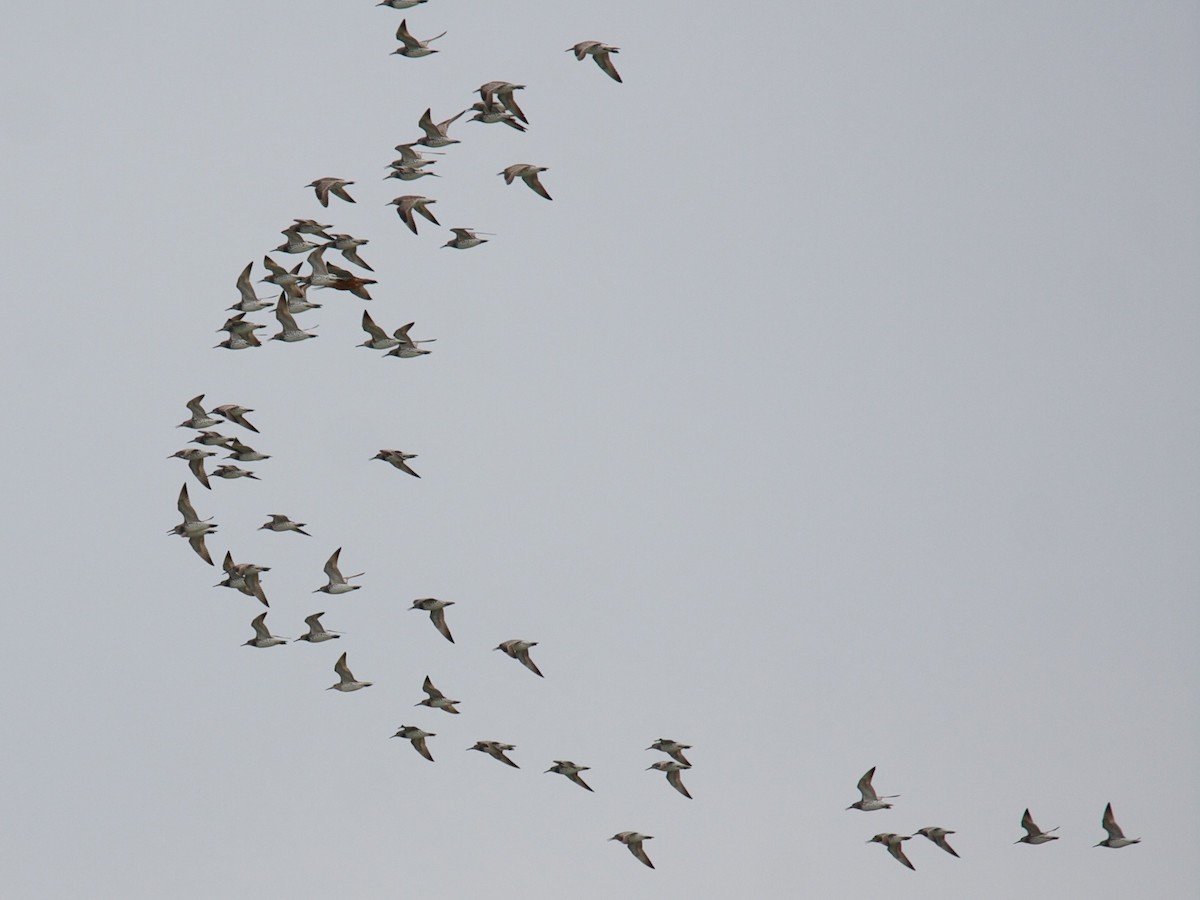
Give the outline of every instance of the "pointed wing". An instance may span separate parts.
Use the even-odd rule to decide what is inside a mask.
[[[1108,834],[1110,839],[1124,839],[1123,831],[1116,822],[1110,802],[1106,806],[1102,821],[1102,825]]]
[[[427,746],[426,740],[426,736],[422,734],[411,739],[412,746],[424,757],[431,762],[434,760]]]
[[[299,331],[298,327],[294,318],[288,309],[285,300],[281,297],[276,306],[275,313],[277,320],[284,332]]]
[[[627,844],[630,851],[637,859],[647,866],[653,869],[655,867],[646,853],[642,841],[632,842]]]
[[[537,173],[530,176],[524,176],[523,179],[528,186],[536,193],[548,200],[553,199],[541,183]]]
[[[861,793],[863,801],[873,801],[879,799],[871,783],[876,769],[876,767],[872,767],[869,771],[864,774],[857,784],[857,788]]]
[[[911,870],[916,870],[904,853],[901,841],[898,839],[888,843],[887,848],[889,853],[896,859]]]
[[[346,582],[339,569],[338,564],[340,553],[342,548],[339,547],[331,556],[325,565],[323,571],[327,576],[331,584],[345,584]]]
[[[182,486],[177,503],[177,508],[183,517],[185,523],[192,523],[199,522],[199,518],[190,502],[186,483]]]
[[[463,115],[468,110],[464,109],[457,114],[437,124],[438,131],[443,135],[445,135],[450,125]]]
[[[682,782],[681,769],[673,769],[667,773],[667,780],[676,790],[689,799],[693,799]]]
[[[189,538],[189,543],[195,552],[206,562],[210,565],[214,565],[213,561],[205,544],[204,534],[193,536]]]
[[[528,123],[528,120],[516,101],[512,91],[510,90],[499,95],[501,103],[515,116],[523,122]]]
[[[408,332],[415,324],[415,322],[411,322],[397,329],[393,333],[393,338],[401,342],[401,344],[407,347],[411,347],[415,349],[415,344],[409,336]]]
[[[573,782],[584,788],[590,792],[594,792],[592,788],[587,784],[577,772],[572,772],[566,776]]]
[[[251,261],[243,270],[237,280],[236,285],[238,291],[243,302],[252,304],[258,301],[250,279],[253,263]]]
[[[439,632],[450,642],[454,644],[454,640],[445,620],[445,612],[444,608],[437,608],[430,611],[431,620]]]
[[[415,477],[420,478],[421,476],[409,467],[403,459],[397,457],[390,460],[394,466]]]
[[[1021,822],[1021,826],[1027,833],[1031,837],[1042,833],[1032,818],[1028,807],[1024,813]]]
[[[441,699],[445,699],[445,695],[438,689],[434,686],[429,676],[426,676],[422,688],[432,702]]]
[[[318,247],[309,253],[307,260],[312,269],[312,275],[322,276],[328,274],[325,261],[323,260],[324,247]]]
[[[369,271],[374,271],[372,267],[363,260],[358,254],[356,248],[351,247],[341,251],[344,258],[358,266]]]
[[[260,575],[257,571],[244,576],[244,582],[250,595],[254,596],[264,606],[269,607],[269,603],[261,584]]]
[[[373,340],[378,341],[387,341],[387,334],[373,321],[368,312],[364,310],[362,320],[362,329],[368,333]]]
[[[206,412],[200,404],[206,394],[202,394],[188,400],[186,406],[195,418],[205,418]]]
[[[257,639],[262,640],[270,637],[269,631],[265,625],[265,621],[266,613],[264,612],[253,619],[251,625],[255,632]]]
[[[409,51],[417,48],[421,46],[419,41],[415,39],[407,29],[405,18],[401,23],[396,32],[396,40],[401,41]]]
[[[617,71],[608,51],[597,51],[593,56],[598,66],[615,81],[621,84],[622,80],[620,75]]]
[[[347,653],[344,651],[335,664],[334,669],[336,674],[338,674],[343,684],[355,680],[347,665]]]
[[[528,669],[540,677],[544,677],[536,665],[530,657],[528,648],[518,651],[518,660]]]
[[[188,462],[189,468],[200,483],[211,491],[211,487],[208,476],[204,468],[205,455],[198,454],[191,457]]]
[[[435,139],[441,136],[437,126],[432,122],[431,113],[431,108],[428,108],[421,117],[419,121],[418,126],[424,131],[428,138]]]

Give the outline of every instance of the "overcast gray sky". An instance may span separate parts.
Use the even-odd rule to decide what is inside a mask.
[[[3,329],[8,623],[2,879],[9,897],[248,898],[387,897],[705,897],[1192,898],[1199,875],[1191,799],[1200,794],[1197,343],[1200,12],[1194,2],[665,4],[432,1],[408,12],[315,0],[158,4],[18,4],[0,42],[9,327]],[[319,340],[236,353],[213,349],[241,267],[275,246],[293,217],[313,217],[368,240],[374,301],[314,290]],[[184,481],[200,514],[221,524],[210,549],[269,565],[270,628],[295,638],[312,611],[345,636],[328,644],[246,649],[256,602],[231,591],[169,530]],[[172,452],[187,445],[185,400],[252,406],[262,481],[196,485]],[[381,179],[425,107],[446,119],[493,78],[520,82],[529,133],[459,120],[433,177],[411,185]],[[430,195],[441,223],[496,233],[470,252],[443,250],[445,228],[409,233],[385,202],[404,192]],[[389,330],[414,319],[433,355],[397,361],[357,347],[362,308]],[[954,828],[958,860],[916,837],[908,872],[866,839],[929,825]],[[691,743],[690,802],[670,789],[643,748],[660,736]],[[618,45],[622,85],[563,50],[587,38]],[[364,589],[338,598],[311,593],[336,547]],[[874,764],[879,791],[901,795],[892,811],[848,812],[858,777]],[[401,18],[419,38],[449,30],[430,59],[389,57]],[[356,203],[321,208],[305,184],[324,175],[353,179]],[[552,204],[495,174],[516,161],[543,165]],[[491,648],[508,637],[536,640],[541,680]],[[450,599],[451,646],[410,603],[425,595]],[[1138,847],[1094,850],[1106,801]],[[425,675],[462,703],[459,717],[415,707]],[[1045,847],[1013,846],[1025,807],[1062,839]],[[650,833],[651,872],[606,838],[625,829]],[[589,766],[594,795],[542,770],[564,757]],[[465,749],[479,738],[512,742],[519,772]],[[431,730],[432,765],[390,735],[403,723]],[[419,481],[369,458],[391,446],[415,453]],[[340,652],[370,690],[326,692]],[[313,537],[255,531],[275,511],[307,523]]]

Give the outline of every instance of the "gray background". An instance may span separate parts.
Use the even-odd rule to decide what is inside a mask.
[[[6,645],[3,879],[8,897],[234,898],[355,896],[634,897],[1193,897],[1197,876],[1197,313],[1198,5],[1186,2],[717,4],[432,2],[408,13],[316,0],[150,4],[18,4],[0,36],[5,269]],[[291,218],[312,216],[372,241],[361,253],[378,271],[371,314],[389,330],[415,318],[434,355],[404,362],[357,349],[361,300],[317,291],[320,340],[238,353],[211,350],[239,269],[274,245]],[[314,610],[346,637],[320,646],[244,649],[257,604],[228,590],[169,529],[186,466],[163,458],[185,444],[185,399],[254,407],[262,480],[189,487],[199,512],[221,523],[211,550],[270,565],[271,628],[292,638]],[[382,182],[393,144],[416,138],[420,112],[449,117],[491,78],[523,82],[529,134],[459,120],[436,180]],[[401,192],[432,195],[440,221],[497,233],[466,254],[439,249],[445,229],[409,234],[385,202]],[[955,828],[960,861],[915,838],[910,873],[865,839],[927,825]],[[668,787],[643,748],[660,736],[693,743],[690,803]],[[592,37],[619,45],[623,86],[562,51]],[[891,812],[846,812],[859,774],[875,764],[880,791],[903,794]],[[365,588],[344,598],[311,595],[335,547]],[[357,203],[321,210],[305,183],[328,174],[354,179]],[[402,17],[419,38],[450,30],[431,59],[388,57]],[[514,161],[545,165],[552,204],[494,174]],[[452,646],[408,605],[428,595],[451,599]],[[489,648],[512,636],[534,639],[544,681]],[[460,717],[414,708],[426,673],[463,704]],[[1139,847],[1093,851],[1107,800]],[[1045,847],[1013,846],[1025,806],[1063,838]],[[652,872],[605,838],[626,828],[651,833]],[[557,757],[589,764],[594,796],[542,771]],[[435,731],[432,766],[390,734],[403,722]],[[464,749],[484,737],[515,743],[519,773]],[[416,451],[420,482],[369,458],[382,446]],[[271,511],[309,523],[313,538],[254,531]],[[325,692],[341,650],[368,691]]]

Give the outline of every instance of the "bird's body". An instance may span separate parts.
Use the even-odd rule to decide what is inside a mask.
[[[431,113],[431,109],[427,109],[419,121],[418,126],[426,133],[424,137],[414,143],[431,148],[442,147],[461,142],[448,137],[448,129],[450,125],[465,113],[465,109],[457,114],[439,123],[433,123]]]
[[[846,809],[856,809],[864,811],[873,811],[892,808],[893,805],[884,801],[900,795],[878,795],[872,785],[872,781],[875,770],[873,766],[858,782],[857,787],[861,794],[861,800],[854,803]]]
[[[501,123],[521,132],[527,131],[526,126],[513,114],[500,103],[494,101],[491,103],[477,102],[472,105],[471,109],[475,114],[471,117],[471,121],[477,121],[486,124],[492,124]]]
[[[309,626],[309,631],[305,634],[300,636],[297,640],[313,643],[317,643],[340,638],[340,633],[332,632],[325,629],[321,624],[320,619],[325,613],[322,611],[308,616],[303,620]]]
[[[1021,822],[1021,827],[1028,833],[1014,843],[1024,843],[1036,845],[1059,839],[1056,835],[1049,833],[1058,830],[1058,826],[1046,831],[1041,830],[1034,822],[1028,807],[1024,813]]]
[[[428,176],[438,177],[436,173],[428,171],[423,168],[419,168],[404,166],[392,166],[392,171],[384,177],[384,180],[395,178],[404,181],[413,181]]]
[[[401,358],[414,358],[432,353],[431,351],[419,348],[419,344],[436,341],[436,339],[413,340],[408,333],[416,322],[410,322],[395,331],[393,335],[397,345],[386,355]]]
[[[332,194],[347,202],[352,203],[356,202],[344,189],[355,182],[333,177],[319,178],[306,186],[314,189],[318,200],[324,208],[329,206],[329,195]]]
[[[587,766],[581,766],[569,760],[555,760],[553,766],[546,771],[546,773],[555,773],[563,775],[573,782],[592,793],[593,789],[580,777],[580,773],[591,768]]]
[[[218,455],[214,452],[206,451],[199,448],[187,448],[178,451],[167,458],[181,458],[187,460],[190,471],[203,486],[211,490],[208,474],[204,470],[204,462],[205,458]]]
[[[271,274],[265,277],[261,281],[273,284],[285,290],[303,283],[305,279],[299,275],[300,263],[290,270],[281,266],[268,256],[264,256],[264,266]]]
[[[428,44],[444,36],[447,31],[426,40],[417,40],[408,30],[404,19],[396,31],[396,39],[404,45],[394,51],[392,55],[400,55],[407,58],[418,58],[440,52],[429,47]]]
[[[437,735],[424,731],[417,726],[402,725],[392,737],[399,737],[409,740],[416,751],[430,762],[434,761],[426,743],[426,739]]]
[[[517,119],[527,124],[529,120],[523,112],[514,97],[514,91],[525,89],[526,85],[520,85],[509,82],[496,80],[481,85],[478,91],[480,95],[482,107],[486,110],[494,107],[497,103]]]
[[[1102,826],[1108,834],[1107,838],[1094,846],[1117,849],[1141,842],[1140,838],[1134,839],[1126,838],[1122,830],[1115,820],[1111,803],[1107,803],[1102,819]]]
[[[304,277],[302,282],[305,287],[325,288],[335,284],[339,278],[329,270],[323,256],[326,245],[315,248],[307,257],[310,268],[310,273]]]
[[[329,582],[314,591],[333,595],[345,593],[359,589],[361,585],[348,585],[348,579],[358,577],[366,573],[360,573],[350,576],[343,576],[338,566],[341,547],[339,547],[331,556],[326,563],[323,570],[327,576]]]
[[[214,532],[218,526],[207,520],[200,520],[189,500],[186,482],[182,487],[177,502],[177,508],[183,518],[183,522],[172,529],[167,533],[173,533],[187,539],[193,550],[206,562],[210,565],[215,565],[204,542],[205,535]]]
[[[317,337],[317,335],[307,332],[299,328],[293,315],[289,310],[286,300],[281,297],[276,305],[275,314],[281,330],[276,334],[271,336],[270,340],[279,340],[285,342],[297,342]]]
[[[911,836],[904,836],[893,833],[879,833],[867,842],[877,842],[885,845],[888,851],[895,859],[908,868],[915,871],[915,868],[903,852],[902,842],[911,839]]]
[[[258,530],[270,530],[274,532],[279,532],[292,531],[303,535],[310,536],[309,533],[303,530],[307,523],[298,523],[291,520],[288,516],[281,514],[270,514],[270,521],[260,526]]]
[[[346,664],[347,654],[343,653],[335,664],[334,668],[340,679],[338,683],[330,686],[327,690],[336,690],[340,692],[352,692],[372,685],[373,683],[356,680]]]
[[[959,854],[947,843],[946,836],[956,832],[938,827],[923,827],[916,832],[916,834],[921,834],[945,851],[958,858]]]
[[[648,867],[654,868],[653,864],[647,855],[643,846],[643,842],[653,838],[653,836],[630,831],[623,831],[608,839],[615,840],[627,846],[632,855]]]
[[[229,338],[214,346],[214,348],[221,348],[235,350],[260,347],[261,343],[253,333],[245,334],[241,334],[231,333]]]
[[[240,478],[248,478],[252,480],[261,480],[252,471],[232,465],[227,464],[219,466],[212,472],[212,476],[230,480]]]
[[[422,688],[428,696],[416,705],[426,706],[435,709],[440,709],[448,713],[455,714],[460,713],[454,706],[462,701],[448,698],[438,689],[434,686],[429,676],[425,677]]]
[[[236,439],[231,439],[225,449],[232,451],[224,458],[233,459],[239,462],[251,462],[264,460],[270,458],[270,455],[262,453]]]
[[[233,563],[233,552],[226,551],[226,557],[220,565],[227,577],[213,586],[220,588],[230,588],[258,600],[263,606],[270,607],[263,589],[263,583],[259,580],[259,576],[272,570],[270,565],[257,565],[253,563]],[[265,648],[271,644],[263,644]]]
[[[516,746],[495,741],[478,741],[467,750],[474,750],[486,753],[495,759],[515,768],[520,767],[506,755],[506,752],[514,750]]]
[[[404,472],[418,478],[422,477],[407,465],[407,460],[417,457],[417,454],[411,454],[398,450],[391,450],[385,449],[379,451],[373,459],[380,459],[390,464]]]
[[[201,432],[198,436],[192,439],[189,443],[196,443],[205,446],[217,446],[228,449],[235,439],[221,435],[216,431],[206,430]]]
[[[255,618],[251,623],[256,636],[242,645],[259,648],[266,648],[287,643],[286,639],[271,635],[265,624],[266,611]]]
[[[420,610],[429,612],[433,625],[447,640],[453,643],[454,639],[445,620],[445,608],[450,605],[454,605],[454,601],[445,601],[434,598],[415,599],[410,610]]]
[[[312,219],[294,219],[294,223],[291,230],[299,234],[312,234],[323,238],[329,241],[330,237],[326,230],[334,226],[327,224],[322,224]]]
[[[687,749],[691,749],[691,745],[687,745],[670,739],[659,739],[647,748],[647,750],[653,749],[666,753],[673,759],[687,767],[691,768],[691,763],[687,760],[682,751]]]
[[[248,413],[255,411],[235,404],[225,404],[214,408],[213,412],[221,416],[226,420],[234,423],[253,432],[258,433],[258,429],[250,423],[244,416]]]
[[[250,262],[243,270],[235,283],[240,297],[239,302],[227,309],[245,312],[255,312],[273,305],[271,300],[266,298],[258,298],[251,282],[250,276],[254,262]]]
[[[429,198],[417,195],[404,195],[395,198],[387,204],[396,206],[397,214],[405,224],[414,234],[418,233],[414,213],[419,214],[434,224],[441,226],[427,206],[437,201]]]
[[[318,244],[308,240],[301,234],[289,228],[282,231],[286,239],[284,243],[273,249],[277,252],[282,252],[291,254],[306,253],[321,246]]]
[[[349,292],[360,299],[371,300],[371,296],[367,289],[367,285],[376,284],[376,280],[359,277],[350,272],[331,263],[326,263],[327,270],[336,278],[333,282],[326,286],[335,290]]]
[[[208,428],[221,423],[221,419],[213,416],[205,410],[201,404],[205,394],[201,394],[189,400],[186,405],[191,415],[177,426],[199,430]]]
[[[547,168],[526,163],[518,163],[506,167],[499,175],[503,176],[507,184],[511,185],[515,179],[521,178],[527,186],[536,193],[548,200],[553,199],[538,178],[539,173],[547,171]]]
[[[647,769],[664,772],[670,785],[688,799],[693,799],[682,782],[681,771],[691,767],[673,759],[656,762]]]
[[[376,350],[387,350],[396,346],[400,343],[398,339],[390,336],[375,323],[368,312],[364,309],[361,328],[369,335],[369,339],[358,346]]]
[[[261,566],[251,563],[244,563],[238,564],[234,562],[231,552],[227,551],[222,567],[227,576],[218,586],[230,587],[248,596],[256,597],[263,606],[269,607],[269,603],[261,583],[260,577],[261,573],[270,571],[270,567]]]
[[[221,328],[217,329],[218,332],[226,332],[231,336],[247,337],[253,335],[253,332],[266,326],[245,319],[246,312],[238,312],[237,314],[228,318]],[[213,424],[218,424],[220,419],[200,426],[192,426],[206,428]]]
[[[424,146],[414,142],[396,145],[395,150],[400,154],[400,158],[389,165],[393,168],[420,168],[436,164],[436,160],[426,158],[421,152],[415,149],[418,146]],[[433,155],[443,155],[438,152]]]
[[[598,41],[584,41],[574,45],[572,48],[568,48],[567,52],[573,52],[577,61],[581,61],[587,56],[592,56],[597,65],[611,78],[618,82],[623,81],[609,55],[619,53],[619,48],[614,46],[606,45]]]
[[[512,658],[516,659],[529,670],[540,677],[544,677],[530,657],[529,651],[532,647],[537,646],[537,642],[515,639],[503,642],[493,649],[502,651]]]
[[[473,229],[462,227],[450,228],[451,232],[455,234],[455,238],[447,242],[443,247],[448,247],[463,250],[472,248],[488,241],[487,239],[479,237]]]

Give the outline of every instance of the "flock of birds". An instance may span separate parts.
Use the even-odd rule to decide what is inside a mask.
[[[281,289],[277,299],[260,298],[252,281],[253,262],[245,266],[235,282],[239,297],[221,330],[229,335],[216,348],[239,350],[263,346],[256,332],[267,326],[245,319],[248,314],[273,307],[279,330],[268,339],[292,344],[319,336],[299,325],[296,316],[323,305],[309,300],[310,289],[342,290],[364,300],[372,300],[368,287],[379,282],[341,267],[324,258],[332,250],[363,272],[375,272],[358,252],[369,240],[329,230],[334,227],[309,218],[297,218],[281,232],[285,240],[273,252],[305,256],[307,263],[289,268],[266,254],[262,264],[268,273],[261,281]],[[246,417],[255,410],[233,403],[205,409],[205,393],[187,400],[188,418],[178,425],[198,432],[187,447],[168,457],[183,459],[197,482],[211,491],[210,477],[259,480],[259,475],[239,464],[265,461],[271,456],[215,429],[230,423],[258,435],[259,431]],[[478,88],[479,102],[438,123],[427,108],[417,123],[424,136],[395,147],[400,156],[390,164],[386,180],[414,181],[437,175],[428,168],[437,163],[422,152],[461,143],[449,135],[449,128],[469,111],[474,122],[501,124],[525,133],[530,121],[513,95],[526,85],[491,80]],[[272,634],[266,622],[270,606],[261,577],[272,567],[239,561],[227,550],[221,566],[226,576],[217,584],[254,598],[266,609],[251,620],[253,636],[242,645],[262,649],[286,645],[290,639]],[[412,321],[388,334],[364,309],[360,325],[368,337],[360,346],[405,359],[428,355],[431,351],[420,346],[436,340],[411,338]],[[215,565],[205,541],[219,526],[196,512],[185,481],[176,500],[182,522],[169,531],[186,539],[195,553],[209,565]],[[657,739],[648,748],[668,755],[647,769],[664,773],[671,788],[691,800],[681,772],[692,767],[682,752],[692,746],[670,739]],[[418,234],[418,217],[441,227],[430,207],[437,200],[419,195],[402,195],[388,201],[408,229]],[[360,589],[350,582],[366,573],[346,575],[340,569],[340,546],[324,564],[325,583],[312,591],[334,596]],[[509,186],[519,179],[546,201],[553,199],[539,177],[547,167],[517,162],[498,173]],[[589,56],[616,82],[622,81],[610,57],[620,49],[597,41],[583,41],[568,49],[581,61]],[[325,176],[308,184],[323,208],[328,208],[332,198],[355,204],[349,189],[355,181]],[[445,612],[455,602],[431,597],[414,600],[410,609],[427,612],[435,629],[449,642],[455,643]],[[428,45],[446,33],[422,41],[412,36],[404,19],[395,33],[402,45],[394,53],[411,59],[439,52]],[[426,697],[415,705],[457,716],[460,701],[446,696],[427,675],[421,687]],[[539,677],[545,677],[529,653],[537,641],[509,638],[495,647]],[[374,684],[353,675],[344,651],[332,666],[338,680],[326,689],[349,694]],[[435,761],[427,740],[437,735],[416,725],[401,724],[392,737],[407,740],[424,760]],[[323,626],[321,610],[304,618],[308,631],[294,640],[317,644],[343,637]],[[495,740],[478,740],[470,747],[510,767],[520,768],[509,755],[517,746]],[[591,767],[560,758],[544,772],[559,774],[590,793],[593,789],[580,775]],[[304,523],[274,512],[258,530],[311,536]],[[642,844],[653,836],[624,830],[609,838],[624,844],[639,861],[654,868]],[[454,227],[445,247],[466,250],[487,242],[473,227]],[[421,477],[408,463],[417,455],[394,449],[381,449],[375,457],[416,478]],[[387,0],[379,5],[402,10],[420,5],[427,0]],[[209,472],[205,464],[222,450],[230,461]]]
[[[234,313],[219,330],[229,334],[217,347],[236,351],[263,345],[255,333],[266,326],[245,320],[247,314],[273,307],[280,330],[268,339],[292,344],[318,336],[300,327],[295,316],[322,306],[307,299],[310,288],[330,288],[370,301],[369,286],[378,282],[325,260],[325,253],[337,250],[346,262],[365,272],[375,271],[358,253],[368,240],[328,230],[334,226],[300,217],[282,231],[285,241],[274,252],[305,255],[309,272],[302,274],[303,263],[290,268],[265,255],[262,264],[269,274],[260,280],[282,290],[277,300],[259,298],[251,280],[252,262],[237,277],[238,302],[228,309]],[[255,410],[231,403],[205,410],[202,393],[186,402],[190,416],[179,425],[199,432],[190,446],[171,455],[186,461],[195,480],[211,491],[210,475],[229,480],[259,478],[241,465],[271,458],[237,439],[212,429],[229,423],[257,434],[258,430],[246,417]],[[504,125],[525,133],[530,121],[514,96],[527,86],[493,80],[478,87],[479,102],[438,123],[427,108],[417,123],[424,136],[395,147],[400,157],[389,164],[386,178],[409,182],[438,175],[429,169],[437,162],[421,152],[461,143],[448,135],[452,125],[469,111],[473,122]],[[430,354],[421,345],[436,340],[411,338],[412,321],[387,334],[364,309],[360,325],[368,338],[360,345],[404,360]],[[183,521],[170,532],[185,538],[206,564],[215,565],[204,540],[218,525],[197,515],[185,482],[176,502]],[[270,609],[261,578],[271,567],[236,561],[228,550],[221,565],[226,577],[216,585],[240,591]],[[692,799],[682,774],[692,766],[684,754],[692,745],[661,738],[646,748],[668,756],[647,768],[664,774],[669,785],[684,798]],[[902,865],[915,870],[902,844],[920,834],[951,855],[959,856],[946,839],[953,831],[931,825],[908,835],[879,832],[866,843],[881,843]],[[441,227],[430,207],[437,201],[421,195],[402,195],[388,201],[408,229],[418,234],[418,217]],[[583,41],[568,49],[580,62],[590,56],[613,81],[622,82],[611,58],[620,48],[597,41]],[[338,547],[323,565],[327,582],[312,591],[334,596],[358,590],[350,581],[364,574],[343,575]],[[545,200],[553,199],[539,178],[547,167],[517,162],[498,172],[509,186],[518,179]],[[355,181],[325,176],[306,185],[325,209],[333,198],[355,204],[348,189]],[[395,33],[401,45],[393,54],[414,59],[440,52],[428,46],[447,32],[422,40],[412,36],[405,18]],[[878,795],[873,786],[874,767],[857,782],[862,798],[847,808],[870,812],[892,808],[894,795]],[[435,629],[449,642],[455,643],[445,615],[454,601],[420,597],[410,609],[427,612]],[[495,647],[539,677],[545,677],[529,654],[537,641],[510,638]],[[427,697],[415,705],[456,715],[460,701],[446,696],[427,675],[421,688]],[[401,724],[392,737],[408,740],[422,758],[435,761],[427,740],[437,735],[416,725]],[[250,622],[254,635],[243,645],[263,649],[287,644],[289,640],[270,633],[264,610]],[[344,651],[333,666],[338,679],[328,690],[350,693],[373,685],[353,675]],[[654,868],[643,844],[654,836],[624,830],[608,839],[622,843],[643,865]],[[316,645],[343,636],[322,626],[323,610],[303,619],[309,631],[295,639]],[[517,747],[497,740],[478,740],[470,747],[510,767],[520,768],[508,754]],[[1095,846],[1118,848],[1140,842],[1125,837],[1108,804],[1101,823],[1109,837]],[[581,775],[591,767],[568,760],[555,760],[545,772],[560,774],[587,791],[593,790]],[[455,227],[443,248],[470,249],[488,241],[472,227]],[[309,536],[304,524],[276,512],[258,529]],[[417,455],[394,449],[381,449],[375,457],[416,478],[421,476],[407,464]],[[1040,844],[1059,839],[1035,824],[1027,808],[1020,823],[1027,834],[1016,843]],[[428,0],[386,0],[376,5],[404,11]],[[206,461],[220,450],[227,450],[230,462],[206,472]]]
[[[904,852],[902,843],[918,835],[923,836],[954,857],[960,856],[948,842],[947,837],[957,832],[942,827],[929,826],[918,829],[910,835],[887,832],[878,833],[866,842],[883,844],[894,859],[915,872],[915,867]],[[885,802],[900,795],[879,795],[872,784],[876,769],[872,767],[860,779],[857,785],[861,798],[846,808],[868,812],[891,809],[893,804]],[[1141,842],[1139,838],[1126,838],[1115,820],[1111,803],[1107,803],[1101,822],[1108,838],[1093,846],[1117,849]],[[1027,833],[1015,842],[1036,845],[1050,842],[1059,838],[1051,832],[1057,831],[1059,827],[1043,830],[1034,823],[1029,808],[1024,811],[1021,821],[1021,828]]]

